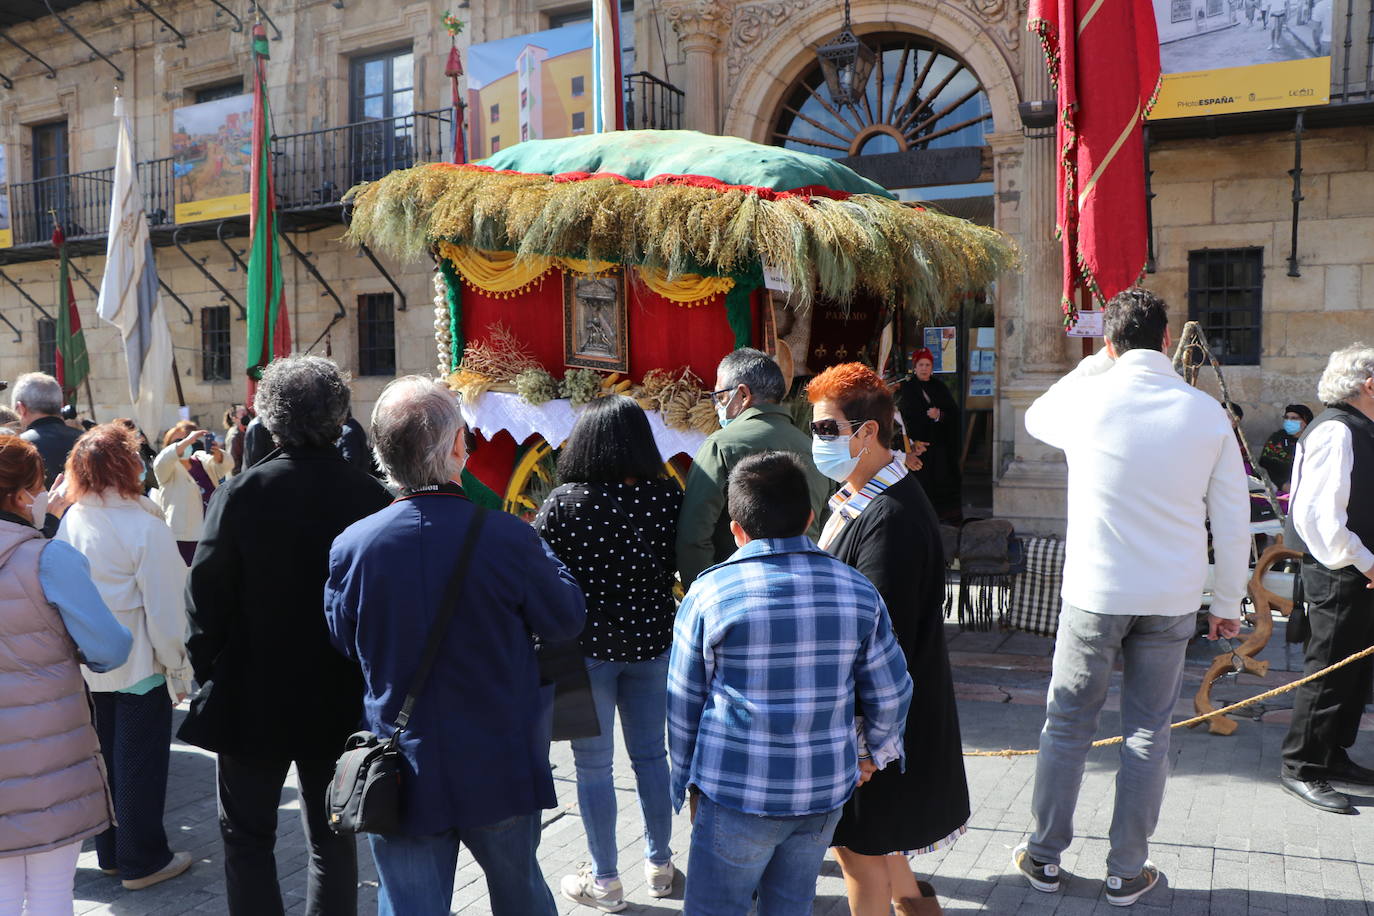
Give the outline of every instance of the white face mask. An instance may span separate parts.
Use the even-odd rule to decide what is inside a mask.
[[[29,512],[35,527],[41,529],[45,521],[49,499],[48,491],[44,490],[33,496],[33,500],[29,508]]]
[[[738,387],[727,399],[725,402],[717,402],[715,406],[720,426],[724,429],[734,418],[727,415],[731,404],[733,403],[738,392]]]

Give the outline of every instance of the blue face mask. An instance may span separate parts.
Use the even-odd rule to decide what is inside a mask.
[[[724,403],[717,402],[715,408],[720,426],[723,430],[734,418],[727,415],[730,406],[735,399],[738,389],[736,389]]]
[[[1285,433],[1291,436],[1296,436],[1301,432],[1302,424],[1300,420],[1292,419],[1285,419],[1283,422],[1283,429]]]
[[[852,436],[846,435],[827,440],[813,436],[812,447],[813,460],[820,473],[837,482],[845,482],[859,463],[859,456],[850,456],[849,445]]]

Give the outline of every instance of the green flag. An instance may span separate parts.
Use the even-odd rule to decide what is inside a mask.
[[[62,388],[65,403],[76,404],[78,389],[89,376],[90,364],[71,280],[65,238],[60,228],[55,226],[52,241],[59,254],[59,294],[61,298],[56,324],[56,377]]]
[[[275,357],[289,354],[292,346],[287,309],[283,307],[283,288],[278,250],[278,219],[270,153],[270,111],[266,94],[265,77],[269,48],[264,27],[259,22],[253,28],[254,90],[251,180],[250,249],[247,284],[247,372],[251,379],[259,379],[262,369]]]

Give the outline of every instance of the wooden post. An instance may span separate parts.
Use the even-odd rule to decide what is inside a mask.
[[[178,404],[181,408],[186,406],[183,390],[175,354],[173,354],[172,361],[172,369],[178,401]]]

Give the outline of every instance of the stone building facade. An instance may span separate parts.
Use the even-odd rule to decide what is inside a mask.
[[[1336,22],[1332,46],[1353,56],[1332,105],[1350,116],[1311,113],[1303,138],[1296,277],[1289,276],[1295,134],[1282,116],[1266,124],[1213,119],[1205,129],[1159,129],[1150,143],[1156,271],[1146,281],[1170,299],[1180,329],[1190,307],[1190,261],[1201,250],[1250,250],[1262,278],[1256,363],[1227,369],[1234,396],[1245,408],[1252,441],[1263,442],[1288,400],[1314,401],[1315,377],[1329,349],[1359,337],[1374,339],[1374,143],[1366,60],[1370,0],[1357,0],[1362,13]],[[965,182],[980,202],[971,209],[1018,240],[1024,265],[991,290],[998,346],[992,432],[992,510],[1026,530],[1056,530],[1065,514],[1063,457],[1026,437],[1021,413],[1083,350],[1061,331],[1059,245],[1054,239],[1055,143],[1023,131],[1018,103],[1053,98],[1039,45],[1025,30],[1026,0],[852,0],[853,29],[862,37],[935,49],[975,78],[979,150]],[[69,172],[106,168],[112,161],[115,125],[110,111],[117,66],[133,118],[140,161],[169,156],[173,110],[195,99],[198,91],[236,81],[251,89],[249,41],[227,12],[248,23],[250,3],[239,0],[161,0],[153,5],[167,24],[121,0],[57,3],[62,17],[111,60],[105,63],[47,14],[2,29],[28,52],[0,44],[0,70],[13,84],[0,90],[0,132],[12,184],[34,176],[42,126],[65,120]],[[842,14],[838,0],[639,0],[626,4],[626,45],[633,44],[633,65],[685,90],[685,127],[773,143],[815,76],[816,48],[838,32]],[[383,384],[396,374],[432,370],[434,357],[428,266],[372,260],[339,242],[343,224],[313,208],[300,187],[285,222],[301,258],[284,248],[282,261],[296,347],[329,354],[355,374],[356,412],[365,415]],[[450,85],[442,70],[449,41],[438,23],[451,4],[395,0],[264,0],[272,24],[269,84],[276,135],[334,137],[355,119],[352,69],[363,57],[410,52],[414,112],[444,112],[449,105]],[[207,313],[242,295],[244,275],[231,252],[246,248],[246,221],[218,238],[192,233],[156,249],[160,276],[186,307],[164,295],[190,413],[211,427],[226,407],[243,398],[244,322],[229,321],[229,379],[209,379],[203,361]],[[0,326],[0,378],[10,378],[39,364],[39,319],[57,302],[56,263],[40,244],[0,250],[0,310],[23,338]],[[459,46],[540,30],[584,16],[590,4],[573,0],[471,0]],[[95,296],[78,281],[76,292],[92,355],[95,410],[100,419],[126,412],[123,359],[116,332],[95,319]],[[359,321],[364,298],[390,296],[395,368],[387,374],[365,375],[360,339],[375,345],[378,325]],[[909,144],[877,116],[841,151],[849,161]],[[103,243],[76,246],[76,265],[96,284],[103,268]],[[313,139],[283,147],[310,171]],[[913,179],[904,193],[920,198],[932,190]],[[337,196],[338,180],[317,193]]]

